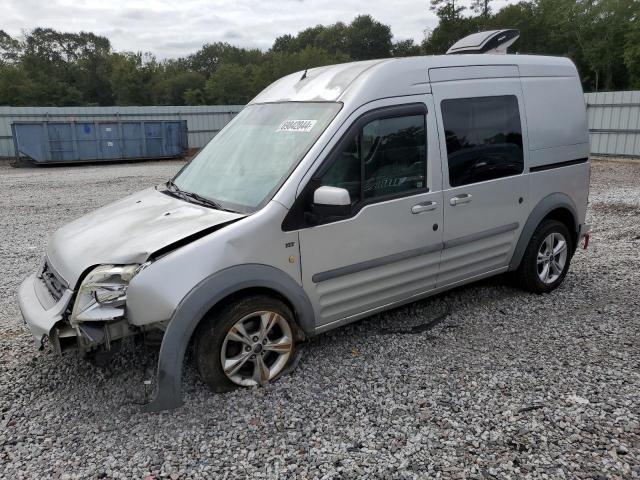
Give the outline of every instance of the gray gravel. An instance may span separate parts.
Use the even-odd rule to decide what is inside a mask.
[[[59,359],[50,351],[36,352],[16,306],[15,291],[20,281],[40,264],[47,234],[71,219],[128,193],[164,180],[180,167],[181,162],[165,162],[18,170],[0,164],[1,283],[0,289],[0,477],[5,478],[302,478],[640,478],[640,164],[604,162],[594,163],[589,219],[596,225],[590,249],[578,252],[564,286],[550,295],[538,296],[522,293],[498,277],[371,318],[318,337],[305,344],[299,368],[268,387],[213,395],[197,380],[191,359],[186,365],[185,406],[172,413],[140,414],[139,406],[149,395],[158,350],[129,344],[110,367],[100,370],[72,354]],[[437,317],[448,311],[446,318],[430,330],[419,334],[400,333],[408,327]]]

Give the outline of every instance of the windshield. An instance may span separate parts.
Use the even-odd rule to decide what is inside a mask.
[[[214,201],[224,208],[245,212],[252,212],[261,205],[274,190],[280,186],[342,107],[340,103],[313,103],[289,102],[287,103],[261,104],[247,106],[217,135],[201,151],[173,180],[175,185],[186,192],[191,192]]]

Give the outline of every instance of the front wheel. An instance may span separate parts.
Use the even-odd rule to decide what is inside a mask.
[[[295,343],[293,314],[284,303],[276,299],[260,295],[245,298],[223,309],[205,320],[195,339],[196,359],[201,378],[211,389],[217,392],[228,391],[238,387],[248,387],[265,384],[277,378],[285,369],[294,356]]]
[[[554,220],[545,220],[538,226],[531,239],[516,274],[523,288],[534,293],[547,293],[558,287],[564,279],[568,271],[573,250],[572,239],[566,226],[561,222]]]

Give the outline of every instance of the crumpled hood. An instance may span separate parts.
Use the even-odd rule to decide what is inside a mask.
[[[144,263],[151,254],[175,242],[212,227],[244,217],[244,214],[222,211],[186,202],[151,188],[134,194],[98,209],[69,223],[58,230],[51,237],[46,251],[51,265],[73,287],[82,273],[89,267],[100,264],[121,264]]]

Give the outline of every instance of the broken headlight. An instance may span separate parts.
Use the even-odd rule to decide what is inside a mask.
[[[141,269],[141,265],[126,265],[122,266],[112,265],[103,265],[95,268],[86,275],[78,290],[70,319],[72,324],[88,321],[105,321],[119,319],[124,316],[127,289],[130,281],[137,272]]]

